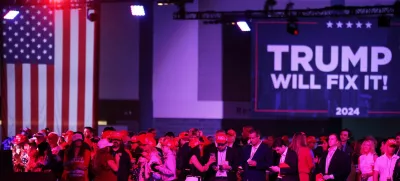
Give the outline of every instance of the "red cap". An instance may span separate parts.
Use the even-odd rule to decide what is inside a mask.
[[[121,138],[125,144],[126,143],[129,141],[130,141],[129,132],[126,130],[123,130],[119,131],[120,136],[121,134]]]
[[[122,137],[130,135],[129,134],[127,130],[122,130],[120,131],[119,131]]]
[[[142,136],[139,136],[138,141],[139,139],[140,144],[145,145],[155,146],[154,147],[156,146],[156,141],[152,137],[144,135],[140,135]]]
[[[187,132],[181,132],[179,135],[179,137],[180,139],[185,138],[189,136],[189,133]]]
[[[114,131],[113,131],[110,136],[110,139],[121,140],[122,140],[123,137],[122,136],[120,132]]]
[[[108,130],[103,132],[102,133],[101,138],[104,139],[109,139],[113,133],[115,131]]]
[[[13,142],[15,144],[19,144],[23,143],[27,141],[27,137],[26,136],[21,134],[17,134],[14,139]]]
[[[48,135],[47,139],[50,141],[54,141],[57,142],[58,141],[58,137],[59,137],[57,133],[53,132],[50,132]]]
[[[227,132],[227,136],[232,136],[236,137],[236,133],[233,129],[229,129]]]
[[[216,143],[221,144],[225,144],[227,142],[227,138],[226,134],[222,133],[218,133],[220,134],[217,134],[215,139],[216,141]]]

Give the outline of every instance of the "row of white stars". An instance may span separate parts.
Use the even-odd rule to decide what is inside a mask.
[[[36,54],[36,53],[40,54],[40,50],[31,50],[30,54],[31,53],[32,54]],[[22,54],[25,53],[25,49],[20,49],[20,53]],[[45,56],[48,52],[47,50],[43,50],[42,52]],[[11,54],[14,52],[13,49],[9,49],[8,52]],[[27,48],[29,48],[28,46]]]
[[[29,21],[25,21],[26,26],[27,25],[31,25],[31,22]],[[39,21],[35,24],[39,26],[42,25],[42,22]],[[20,23],[18,21],[14,21],[14,24],[17,25]],[[48,25],[51,26],[54,24],[51,22],[49,22]],[[3,24],[7,24],[7,22],[5,21],[3,21]],[[47,17],[43,17],[43,19],[45,19],[46,21]],[[13,28],[10,28],[11,26],[7,29],[11,30]],[[23,22],[22,24],[24,24]]]
[[[356,25],[356,28],[362,28],[363,26],[363,22],[362,24],[359,20],[357,23],[353,24],[352,22],[348,21],[347,23],[343,23],[340,21],[336,22],[336,23],[329,21],[326,24],[328,29],[329,28],[334,28],[334,24],[336,24],[336,28],[343,28],[344,25],[346,25],[346,28],[353,28],[353,25]],[[373,25],[369,22],[365,23],[364,23],[366,28],[371,28],[372,26]]]
[[[25,19],[24,15],[20,15],[19,18],[21,20],[25,20],[24,17]],[[36,16],[31,16],[29,17],[33,20],[37,20]],[[26,26],[27,25],[30,25],[31,24],[29,20],[25,21]],[[42,19],[46,21],[47,19],[48,21],[48,17],[47,16],[43,16]],[[13,20],[15,25],[21,24],[17,21],[17,20]],[[7,21],[5,20],[3,20],[3,24],[7,24]],[[41,23],[40,21],[38,22],[37,23],[38,26],[42,24]],[[49,22],[49,25],[52,25],[52,23],[50,24]]]
[[[30,59],[32,57],[30,55],[26,55],[25,57],[26,59]],[[40,56],[36,56],[36,59],[41,60],[43,57],[39,55]],[[15,54],[14,59],[18,59],[19,57],[20,56],[16,55]],[[53,57],[51,56],[46,57],[50,60],[52,60]],[[7,55],[3,55],[3,58],[7,58]]]
[[[27,37],[28,37],[32,36],[30,35],[35,36],[35,34],[32,35],[30,32],[26,32],[24,35]],[[16,38],[17,37],[20,35],[18,32],[14,32],[13,34]],[[37,33],[36,35],[37,37],[41,37],[43,36],[42,33]],[[3,36],[6,36],[7,34],[7,32],[3,32]],[[49,33],[48,36],[51,37],[54,35],[51,33]],[[8,38],[10,42],[12,39],[12,38]],[[45,42],[48,40],[46,39],[42,40]],[[23,40],[21,40],[22,43]],[[22,39],[24,38],[20,38]]]
[[[41,45],[41,44],[37,44],[36,47],[36,48],[40,49],[43,48],[41,47],[46,48]],[[23,47],[23,45],[21,46],[17,43],[15,43],[14,46],[16,48]],[[25,44],[26,49],[27,48],[30,48],[31,47],[30,44]],[[54,47],[50,44],[49,46],[48,44],[48,48],[51,49]],[[8,47],[8,45],[4,43],[3,46],[4,47]],[[10,53],[12,53],[11,51]],[[23,53],[22,51],[21,53]]]

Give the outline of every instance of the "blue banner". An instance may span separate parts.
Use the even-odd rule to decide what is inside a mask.
[[[293,35],[286,32],[287,24],[286,20],[254,22],[253,27],[253,99],[253,108],[255,113],[268,116],[303,117],[400,117],[400,21],[392,20],[391,28],[378,27],[378,18],[316,18],[314,19],[306,19],[298,21],[299,35]]]

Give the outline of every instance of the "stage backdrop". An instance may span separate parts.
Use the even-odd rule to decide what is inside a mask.
[[[400,25],[399,21],[392,20],[392,28],[379,28],[376,18],[363,19],[357,18],[331,18],[325,19],[320,18],[316,19],[299,19],[299,35],[292,35],[286,32],[286,20],[257,22],[253,23],[253,53],[254,57],[253,72],[253,90],[254,112],[259,116],[312,117],[391,117],[400,116],[400,63]]]

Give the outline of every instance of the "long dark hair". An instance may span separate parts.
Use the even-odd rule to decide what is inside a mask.
[[[81,141],[82,143],[82,144],[79,149],[80,149],[78,155],[78,156],[83,157],[84,155],[85,150],[86,150],[84,146],[83,147],[83,142],[82,140],[78,140],[73,142],[72,143],[68,149],[67,152],[67,158],[68,160],[72,160],[75,156],[75,154],[76,142]]]
[[[75,156],[75,154],[76,142],[81,141],[82,143],[79,149],[80,149],[78,155],[78,156],[83,157],[86,149],[84,144],[85,144],[83,140],[75,140],[77,141],[73,141],[71,145],[69,147],[67,151],[67,159],[68,161],[72,160]],[[80,134],[84,139],[82,132],[76,132],[73,134]]]

